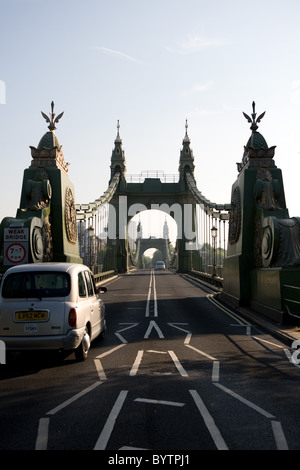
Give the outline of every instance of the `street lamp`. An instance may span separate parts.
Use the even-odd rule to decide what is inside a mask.
[[[216,275],[216,240],[218,232],[218,231],[217,227],[213,226],[211,229],[211,235],[213,239],[213,257],[214,255],[213,262],[213,271],[212,276],[215,277]]]

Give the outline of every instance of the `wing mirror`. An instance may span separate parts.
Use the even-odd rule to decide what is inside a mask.
[[[102,287],[98,287],[98,292],[99,294],[107,292],[107,287],[101,286]]]

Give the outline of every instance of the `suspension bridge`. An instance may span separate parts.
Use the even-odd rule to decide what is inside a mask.
[[[24,172],[20,204],[15,217],[5,217],[0,224],[0,272],[20,263],[33,263],[50,261],[79,262],[89,264],[98,282],[112,275],[127,273],[141,265],[143,253],[150,248],[159,249],[169,269],[179,273],[190,272],[206,281],[213,282],[221,288],[223,302],[234,306],[247,305],[277,321],[284,322],[287,317],[300,315],[300,219],[296,217],[290,218],[285,202],[283,181],[281,171],[274,163],[275,146],[269,147],[265,139],[258,131],[258,125],[266,113],[257,116],[254,102],[251,116],[243,113],[250,125],[251,134],[245,146],[241,162],[237,164],[238,176],[232,187],[231,201],[227,203],[215,203],[206,198],[197,187],[194,173],[195,161],[189,138],[187,121],[179,158],[178,175],[171,175],[158,171],[144,171],[137,175],[127,175],[125,155],[118,122],[117,133],[110,161],[110,177],[106,191],[92,202],[75,203],[75,191],[68,174],[68,165],[64,158],[61,145],[55,133],[56,125],[64,114],[55,115],[53,101],[49,116],[42,112],[49,129],[42,137],[37,147],[30,147],[32,159],[30,166]],[[166,228],[162,238],[142,237],[141,228],[130,232],[129,227],[137,215],[150,210],[158,210],[173,218],[177,226],[176,241],[172,246]]]
[[[120,135],[118,122],[118,129],[111,158],[111,178],[107,189],[102,196],[91,203],[76,205],[76,212],[79,223],[79,236],[80,254],[86,262],[90,259],[93,269],[97,272],[98,266],[99,253],[106,270],[115,269],[119,272],[126,272],[134,266],[141,266],[141,257],[148,248],[158,248],[162,252],[164,261],[171,267],[180,272],[191,269],[192,265],[200,271],[212,270],[213,260],[213,250],[209,250],[208,246],[213,246],[217,253],[222,246],[223,254],[226,250],[226,237],[229,214],[230,204],[216,204],[206,199],[198,189],[194,176],[194,158],[187,131],[188,127],[186,122],[186,130],[180,155],[178,175],[166,175],[160,171],[145,171],[138,175],[127,175],[125,156]],[[136,249],[132,250],[129,243],[128,226],[133,217],[139,213],[148,210],[159,210],[164,212],[175,220],[177,226],[176,243],[171,254],[168,234],[159,240],[155,238],[143,239],[140,235],[136,234]],[[202,247],[203,254],[206,246],[207,256],[203,264],[199,251]],[[214,227],[218,228],[218,240],[213,240],[212,236],[215,232],[210,231]]]

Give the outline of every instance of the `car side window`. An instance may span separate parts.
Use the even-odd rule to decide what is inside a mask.
[[[94,295],[94,291],[90,276],[89,272],[88,271],[84,271],[84,273],[86,281],[88,293],[89,296],[93,296]]]
[[[82,297],[86,297],[86,287],[84,279],[82,274],[81,271],[78,275],[78,288],[79,296]]]

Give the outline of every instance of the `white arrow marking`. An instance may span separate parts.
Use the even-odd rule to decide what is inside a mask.
[[[150,333],[153,328],[157,331],[159,338],[164,338],[163,334],[161,330],[158,326],[154,320],[150,321],[149,326],[145,334],[144,338],[148,339],[147,338],[149,337]]]

